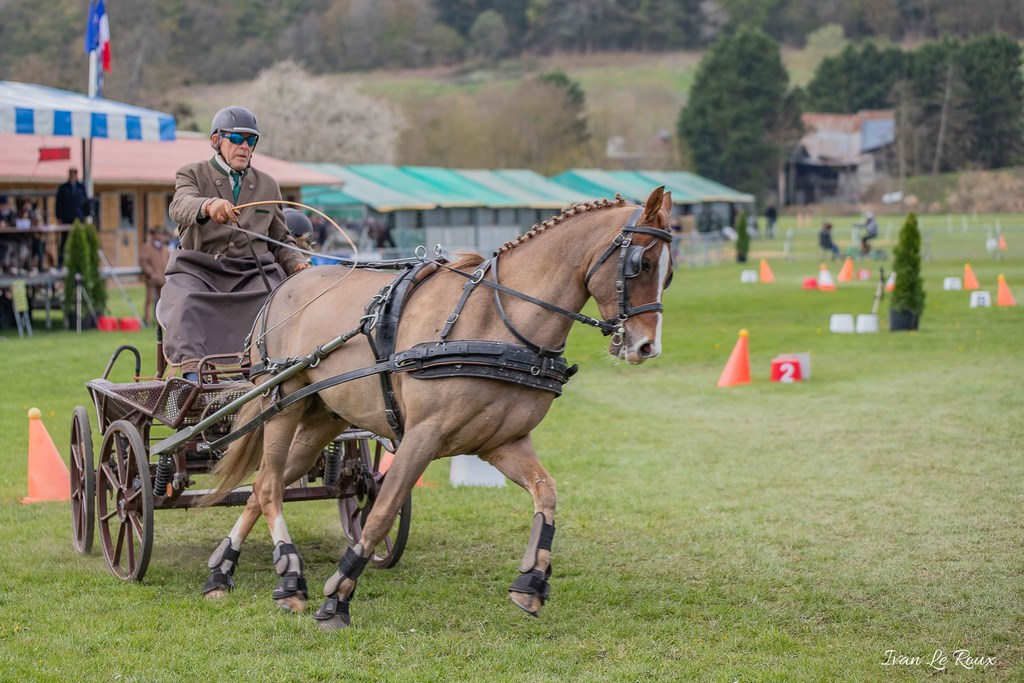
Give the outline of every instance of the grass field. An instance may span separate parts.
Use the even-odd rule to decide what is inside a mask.
[[[560,492],[552,597],[539,621],[522,614],[506,597],[532,521],[529,497],[519,489],[452,489],[446,462],[431,464],[424,487],[415,490],[411,542],[398,568],[365,572],[353,605],[353,628],[340,633],[318,633],[310,617],[281,614],[269,598],[275,581],[266,526],[258,525],[243,553],[235,592],[219,605],[200,598],[207,557],[232,524],[237,510],[157,511],[155,551],[144,583],[123,584],[108,573],[102,555],[78,556],[70,545],[70,514],[65,503],[24,506],[27,410],[35,405],[64,455],[72,407],[88,400],[82,383],[99,375],[116,344],[140,345],[151,368],[152,334],[41,332],[31,341],[0,337],[0,681],[346,680],[351,681],[912,681],[933,679],[1024,680],[1024,391],[1024,308],[969,309],[967,292],[942,292],[942,277],[962,274],[965,259],[994,296],[996,275],[1002,272],[1024,305],[1024,231],[1012,217],[1001,217],[1011,249],[999,263],[984,253],[985,217],[971,218],[967,233],[944,218],[925,218],[934,257],[924,265],[928,307],[915,334],[829,335],[829,314],[869,312],[875,283],[851,282],[832,294],[801,290],[802,280],[818,271],[812,227],[797,232],[794,262],[780,259],[781,241],[754,241],[753,256],[771,255],[776,283],[741,286],[736,264],[681,269],[666,297],[665,353],[641,368],[612,364],[603,353],[607,341],[591,329],[573,330],[568,356],[582,367],[534,437]],[[344,548],[334,505],[317,502],[289,505],[288,520],[315,592]],[[724,390],[714,386],[741,327],[749,329],[754,383]],[[812,355],[813,377],[798,385],[769,383],[769,360],[779,353],[805,351]],[[951,654],[960,648],[990,659],[968,669]]]

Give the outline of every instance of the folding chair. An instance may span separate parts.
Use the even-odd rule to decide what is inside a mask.
[[[19,339],[23,337],[24,330],[27,330],[29,337],[33,337],[33,332],[31,324],[30,310],[27,292],[26,282],[23,280],[15,280],[12,285],[13,306],[15,314],[15,319],[19,335]]]

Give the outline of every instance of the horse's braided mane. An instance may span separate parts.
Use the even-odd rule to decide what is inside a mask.
[[[561,213],[538,224],[534,224],[530,231],[518,236],[514,240],[507,242],[494,252],[495,256],[514,248],[525,241],[553,226],[569,218],[589,211],[625,205],[626,201],[621,195],[617,193],[614,200],[602,199],[575,205],[562,209]]]

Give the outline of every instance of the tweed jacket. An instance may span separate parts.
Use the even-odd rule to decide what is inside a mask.
[[[219,224],[205,216],[200,220],[199,212],[204,202],[211,198],[222,198],[239,205],[264,200],[281,200],[280,187],[274,178],[250,166],[242,181],[237,203],[233,198],[230,177],[212,160],[187,164],[177,172],[174,196],[169,207],[169,215],[177,222],[182,249],[201,251],[219,257],[251,259],[250,241],[257,255],[270,251],[287,275],[293,272],[297,264],[306,261],[306,257],[298,252],[249,236],[227,225]],[[238,224],[245,229],[267,236],[280,242],[295,244],[294,236],[288,231],[281,205],[265,205],[243,209],[238,217]]]

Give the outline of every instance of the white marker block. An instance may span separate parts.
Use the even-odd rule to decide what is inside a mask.
[[[855,329],[854,320],[854,316],[851,314],[833,314],[830,319],[830,331],[834,333],[854,333]]]
[[[943,289],[946,291],[962,291],[962,283],[961,278],[957,277],[946,277],[943,281]]]
[[[991,297],[989,291],[971,291],[970,308],[985,307],[991,307]]]
[[[878,316],[874,314],[859,314],[856,319],[856,333],[877,333],[879,330],[879,325]]]
[[[450,471],[450,482],[452,486],[501,487],[506,486],[506,478],[497,468],[473,455],[458,455],[451,458]]]
[[[757,271],[750,269],[741,271],[740,283],[757,283],[759,279]]]

